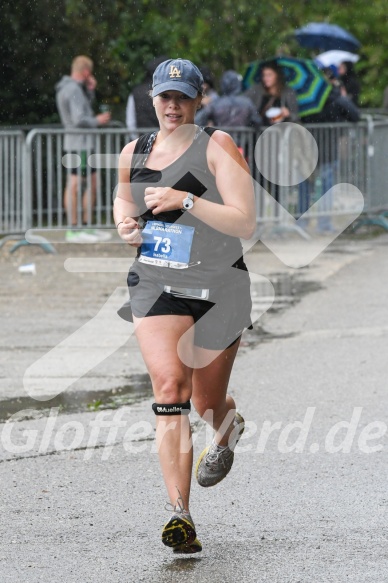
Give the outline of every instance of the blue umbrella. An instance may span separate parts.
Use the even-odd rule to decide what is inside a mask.
[[[351,52],[355,52],[360,48],[361,44],[354,36],[339,26],[323,22],[313,22],[295,31],[295,36],[298,42],[302,47],[315,49],[319,49],[323,51],[336,50],[342,50]]]
[[[328,96],[333,88],[312,60],[304,59],[298,59],[291,57],[274,57],[271,62],[275,61],[282,69],[287,85],[291,87],[296,93],[300,118],[315,113],[319,113],[323,108]],[[259,83],[261,80],[262,69],[269,60],[257,61],[248,64],[243,79],[243,86],[245,90],[255,83]]]

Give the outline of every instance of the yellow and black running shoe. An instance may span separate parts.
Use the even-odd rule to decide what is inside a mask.
[[[202,551],[202,546],[199,540],[197,538],[191,543],[187,543],[173,548],[174,555],[175,554],[193,554]]]
[[[188,554],[198,552],[202,550],[202,546],[200,542],[197,538],[194,524],[190,514],[183,506],[183,500],[180,495],[175,506],[169,504],[165,506],[167,508],[171,506],[173,509],[173,513],[168,522],[164,525],[162,533],[162,542],[167,546],[173,548],[174,552]]]

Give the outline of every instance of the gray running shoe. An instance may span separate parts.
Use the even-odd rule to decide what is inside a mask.
[[[239,413],[235,413],[234,428],[231,435],[231,449],[229,446],[221,448],[213,441],[211,445],[206,448],[201,454],[196,465],[196,477],[199,484],[204,487],[208,487],[213,486],[223,480],[230,471],[232,467],[234,459],[234,449],[238,442],[245,428],[245,423],[243,418]]]

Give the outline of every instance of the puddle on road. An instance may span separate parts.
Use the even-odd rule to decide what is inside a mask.
[[[140,374],[131,376],[128,380],[128,384],[118,388],[100,391],[81,391],[66,393],[62,393],[56,397],[47,401],[39,401],[29,397],[25,397],[5,400],[0,402],[0,422],[4,422],[17,412],[32,409],[41,413],[42,417],[48,415],[51,408],[58,407],[60,413],[73,413],[91,411],[99,411],[105,409],[115,409],[125,405],[128,406],[148,398],[152,398],[152,387],[148,374]],[[25,420],[29,418],[36,418],[36,415],[26,415],[17,420]]]
[[[0,422],[4,422],[17,412],[32,409],[41,413],[42,417],[48,415],[51,408],[58,407],[60,413],[73,413],[118,408],[125,405],[130,405],[152,397],[152,388],[148,373],[130,376],[126,385],[113,389],[101,391],[83,391],[63,393],[48,401],[40,401],[27,397],[11,399],[0,401]],[[315,282],[305,280],[300,275],[276,273],[269,276],[275,292],[275,299],[268,313],[276,313],[298,302],[306,294],[321,289],[321,285]],[[290,337],[294,334],[277,335],[267,332],[259,319],[254,325],[253,330],[248,330],[244,332],[241,344],[241,348],[252,348],[262,342],[270,341],[274,339]],[[260,310],[260,303],[268,303],[268,297],[272,296],[272,288],[269,283],[264,280],[252,284],[253,312],[255,307]],[[34,417],[27,414],[19,419],[23,420]]]
[[[322,289],[322,285],[317,282],[306,280],[298,274],[292,274],[276,273],[268,276],[275,291],[275,297],[272,305],[267,313],[278,313],[299,302],[306,294]],[[261,342],[266,342],[275,339],[293,337],[294,333],[282,334],[273,334],[267,331],[260,320],[253,324],[253,330],[246,330],[243,335],[241,342],[241,347],[253,347],[257,345]],[[253,313],[255,310],[255,305],[260,311],[260,304],[264,298],[268,298],[272,293],[271,285],[264,280],[263,281],[252,283],[251,290],[253,306]]]
[[[312,281],[308,281],[298,274],[293,274],[275,273],[268,276],[275,291],[275,298],[269,312],[277,312],[290,306],[298,302],[308,293],[321,289],[322,287],[319,283]],[[252,290],[253,302],[257,298],[264,297],[270,295],[271,291],[270,285],[264,280],[257,283],[252,283]]]

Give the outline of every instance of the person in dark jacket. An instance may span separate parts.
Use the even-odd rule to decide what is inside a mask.
[[[249,98],[241,94],[242,88],[242,77],[235,70],[228,70],[222,76],[220,83],[220,96],[212,101],[203,113],[200,125],[205,125],[211,120],[215,126],[222,127],[250,127],[259,127],[262,122],[261,117],[257,114],[255,106]]]
[[[286,85],[282,69],[275,60],[264,62],[261,73],[261,82],[253,86],[243,94],[250,98],[254,104],[258,113],[262,119],[262,125],[267,126],[271,126],[280,122],[299,122],[299,111],[296,93],[294,90]],[[271,182],[262,175],[259,168],[256,168],[255,173],[256,180],[279,202],[280,196],[280,189],[279,185]]]
[[[195,116],[195,124],[199,126],[204,126],[203,120],[206,120],[207,113],[207,109],[213,101],[219,97],[215,87],[215,80],[209,66],[203,65],[198,68],[202,74],[204,82],[202,87],[203,89],[203,93],[201,105]]]
[[[356,74],[354,70],[354,64],[351,62],[344,62],[339,65],[338,71],[340,80],[346,92],[346,96],[357,106],[359,105],[360,88],[360,84]]]
[[[250,98],[256,107],[258,114],[262,117],[264,125],[271,125],[280,121],[293,122],[298,122],[299,118],[297,98],[294,90],[286,85],[281,67],[274,61],[267,61],[262,68],[261,82],[253,86],[244,93],[245,96]],[[280,110],[276,117],[267,117],[266,112],[275,107]]]
[[[335,124],[343,122],[357,122],[360,118],[359,112],[355,104],[349,99],[343,96],[339,87],[335,84],[335,80],[330,71],[323,70],[333,87],[321,112],[304,117],[303,122],[308,124],[312,123],[327,124],[327,127],[309,129],[316,139],[319,154],[315,185],[315,196],[318,198],[327,192],[334,186],[338,163],[340,139],[348,134],[346,129],[338,129],[334,135]],[[306,180],[299,185],[299,198],[298,211],[302,215],[310,206],[310,198],[312,185],[310,180]],[[321,207],[320,210],[329,213],[318,217],[317,230],[322,233],[333,231],[330,214],[332,207],[332,200],[327,200],[326,208]]]
[[[162,56],[151,59],[146,65],[146,74],[143,82],[135,86],[128,98],[126,110],[126,127],[134,132],[137,128],[157,128],[158,122],[152,102],[148,95],[152,85],[152,76],[157,66],[162,62],[166,60],[166,56]],[[134,134],[134,138],[139,136]]]

